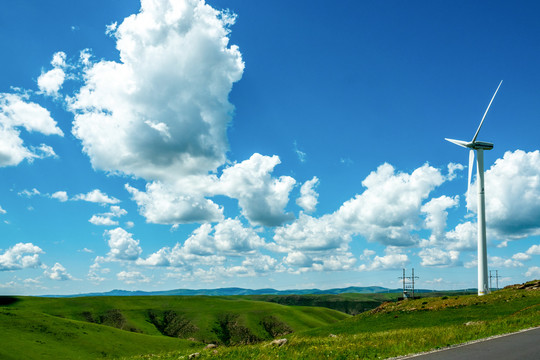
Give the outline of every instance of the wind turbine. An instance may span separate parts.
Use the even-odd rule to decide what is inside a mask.
[[[478,128],[473,138],[470,142],[445,138],[448,141],[462,147],[470,149],[469,156],[468,181],[467,196],[469,196],[475,149],[477,153],[477,174],[478,196],[478,211],[477,215],[478,231],[478,295],[481,296],[489,293],[487,260],[486,239],[485,205],[484,184],[484,171],[483,150],[492,150],[493,144],[491,143],[478,141],[476,140],[485,118],[494,99],[502,83],[501,80],[485,112]]]

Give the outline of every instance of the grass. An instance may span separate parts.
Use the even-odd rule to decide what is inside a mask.
[[[334,324],[286,336],[289,342],[282,346],[276,346],[268,343],[236,347],[225,347],[200,351],[199,359],[325,359],[375,359],[386,358],[426,351],[487,337],[515,331],[540,325],[540,290],[523,290],[510,289],[499,291],[483,297],[473,295],[463,296],[431,298],[404,301],[397,303],[387,303],[377,309]],[[167,360],[188,358],[189,352],[180,351],[156,357],[135,357],[131,359],[144,359]]]
[[[365,311],[371,310],[377,307],[384,302],[389,301],[396,301],[400,294],[396,293],[371,293],[367,294],[361,293],[345,293],[337,295],[330,294],[314,295],[250,295],[236,296],[238,298],[270,302],[286,305],[303,306],[309,306],[324,307],[340,311],[352,315],[356,315]]]
[[[502,290],[483,297],[474,295],[433,297],[395,302],[387,302],[375,309],[352,317],[340,312],[310,306],[285,306],[269,302],[248,300],[244,297],[169,296],[121,297],[97,297],[62,299],[21,297],[13,298],[0,298],[0,335],[2,339],[0,359],[91,359],[108,358],[170,360],[188,359],[190,354],[199,353],[198,359],[379,359],[420,352],[540,325],[540,289],[532,290],[514,288]],[[269,343],[273,336],[285,337],[288,341],[283,347]],[[205,349],[208,342],[221,344],[216,349]],[[340,295],[344,299],[363,299],[357,295]],[[322,296],[318,300],[329,301],[335,298]],[[175,337],[163,336],[164,332]]]
[[[205,343],[235,342],[241,334],[252,336],[254,340],[272,339],[262,322],[272,313],[276,322],[286,324],[286,328],[296,332],[330,324],[348,318],[347,314],[323,308],[291,307],[269,303],[238,299],[202,296],[145,296],[141,297],[38,298],[25,297],[3,298],[0,302],[0,335],[2,339],[0,359],[93,359],[105,357],[114,358],[138,354],[161,353],[175,350],[187,352],[204,347]],[[159,325],[164,325],[166,312],[172,312],[177,315],[169,324],[169,328],[182,325],[180,320],[189,322],[190,327],[188,333],[174,332],[189,340],[164,336],[152,322],[150,313],[156,316]],[[232,332],[233,337],[221,337],[216,328],[220,318],[225,315],[229,316],[230,322],[226,331]]]
[[[189,351],[194,347],[201,348],[200,344],[189,341],[162,336],[153,336],[129,332],[110,327],[61,318],[37,312],[14,309],[0,308],[0,332],[2,339],[2,346],[0,346],[0,359],[94,359],[106,357],[117,357],[148,353],[154,353],[178,350]]]

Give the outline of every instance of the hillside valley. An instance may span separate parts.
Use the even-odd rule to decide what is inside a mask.
[[[272,359],[277,357],[285,359],[318,359],[322,357],[337,359],[362,358],[368,359],[385,358],[432,349],[540,325],[540,282],[536,281],[503,289],[486,296],[447,294],[411,300],[396,301],[398,294],[200,296],[110,296],[66,298],[0,297],[0,334],[3,340],[0,355],[1,359],[88,359],[111,358],[168,360],[188,357],[196,353],[198,358],[235,359]],[[354,316],[345,313],[356,300],[357,305],[363,301],[366,310]],[[334,308],[342,307],[342,312],[322,307],[297,305],[312,305],[333,303]],[[272,345],[272,339],[281,339],[279,345]]]

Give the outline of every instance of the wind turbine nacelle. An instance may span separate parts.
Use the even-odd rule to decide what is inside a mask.
[[[494,144],[493,143],[477,141],[469,145],[468,147],[469,147],[476,150],[489,150],[493,149]]]
[[[490,150],[494,147],[493,143],[484,142],[478,141],[474,141],[469,142],[461,140],[450,139],[446,138],[445,140],[446,140],[459,146],[475,150]]]

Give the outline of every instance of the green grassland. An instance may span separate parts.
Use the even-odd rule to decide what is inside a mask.
[[[201,354],[196,358],[235,359],[380,359],[421,352],[532,327],[540,326],[540,289],[506,289],[481,297],[475,295],[434,297],[396,302],[386,303],[376,309],[330,325],[287,335],[287,344],[280,346],[268,342],[250,345],[197,350]],[[181,351],[159,356],[134,357],[130,359],[144,359],[167,360],[189,358],[189,352]]]
[[[238,296],[238,298],[276,303],[284,305],[301,306],[309,306],[324,307],[340,311],[351,315],[355,315],[376,308],[384,302],[391,301],[396,301],[401,294],[395,293],[346,293],[336,295],[332,294],[300,295],[248,295]]]
[[[275,336],[324,326],[348,318],[347,314],[324,308],[286,306],[270,303],[240,299],[202,296],[145,296],[139,297],[40,298],[22,297],[4,298],[0,307],[0,334],[2,341],[0,348],[0,359],[93,359],[107,357],[113,358],[138,354],[160,353],[175,350],[188,352],[195,348],[201,349],[207,342],[227,345],[251,343],[271,339]]]
[[[0,297],[0,359],[96,359],[107,358],[168,360],[189,359],[190,354],[199,353],[197,358],[232,359],[379,359],[419,352],[540,325],[540,281],[526,286],[505,289],[485,296],[448,294],[441,297],[427,297],[415,300],[395,301],[397,294],[355,294],[325,295],[277,298],[253,296],[230,297],[192,296],[151,296],[58,298]],[[340,307],[351,306],[350,301],[378,302],[391,300],[372,310],[354,316],[322,307],[281,305],[274,302],[309,303],[326,303]],[[281,346],[270,344],[273,338],[287,338],[287,343]],[[218,344],[217,348],[205,349],[208,343]]]

